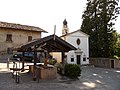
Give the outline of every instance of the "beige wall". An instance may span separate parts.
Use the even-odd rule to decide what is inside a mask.
[[[41,38],[41,33],[39,32],[28,31],[22,30],[8,29],[4,28],[0,28],[0,51],[3,51],[7,50],[8,47],[12,47],[20,45],[24,43],[28,42],[28,36],[32,36],[32,39]],[[12,34],[12,38],[13,42],[7,42],[6,39],[7,34]]]
[[[61,52],[52,52],[50,53],[53,57],[54,58],[56,59],[59,64],[62,60]]]

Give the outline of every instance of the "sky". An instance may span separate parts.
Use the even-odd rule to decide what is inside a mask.
[[[80,27],[82,23],[82,16],[83,12],[85,9],[87,0],[0,0],[0,21],[12,23],[16,23],[25,25],[36,26],[41,28],[45,30],[50,33],[45,34],[44,32],[43,37],[46,36],[50,35],[54,33],[54,25],[56,25],[56,35],[61,36],[62,34],[63,21],[66,17],[66,19],[68,23],[69,32],[71,32],[80,29]],[[120,24],[119,18],[120,20],[120,16],[119,16],[117,21],[116,22],[116,29],[119,29],[120,27],[119,22]],[[116,31],[120,32],[119,30]]]

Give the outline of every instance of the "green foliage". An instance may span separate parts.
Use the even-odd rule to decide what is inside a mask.
[[[116,48],[115,47],[115,52],[117,56],[120,57],[120,34],[117,34],[117,42],[115,46]],[[119,59],[120,59],[120,58],[119,58]]]
[[[119,12],[119,7],[117,7],[118,3],[118,0],[86,0],[88,1],[86,9],[84,12],[84,13],[82,17],[83,21],[81,27],[81,31],[82,31],[88,34],[89,36],[90,34],[89,48],[90,46],[90,57],[110,57],[114,56],[115,52],[114,49],[115,49],[116,37],[114,33],[115,31],[113,27],[115,23],[113,21],[114,19],[115,21],[118,16]]]
[[[47,62],[50,63],[48,64],[55,65],[56,62],[57,64],[57,60],[55,59],[51,59]]]
[[[66,64],[64,68],[65,72],[65,75],[73,79],[77,79],[78,77],[79,75],[80,77],[81,71],[80,66],[76,64]]]
[[[120,57],[119,57],[115,55],[114,56],[115,59],[120,59]]]

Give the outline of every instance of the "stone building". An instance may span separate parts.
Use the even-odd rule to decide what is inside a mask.
[[[13,23],[1,22],[0,23],[0,53],[4,53],[2,52],[7,53],[5,52],[10,53],[11,53],[11,48],[14,47],[18,46],[22,44],[30,41],[34,39],[41,38],[41,34],[42,32],[46,32],[46,31],[38,27],[31,26],[18,24]]]

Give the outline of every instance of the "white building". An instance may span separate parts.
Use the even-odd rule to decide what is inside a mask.
[[[66,53],[67,57],[67,63],[75,64],[79,64],[84,65],[85,64],[89,64],[89,35],[86,34],[79,30],[69,33],[69,27],[68,29],[66,18],[63,22],[62,36],[60,37],[62,38],[69,43],[77,48],[78,48],[78,50],[68,51],[70,52]]]

